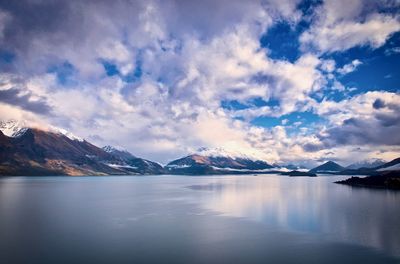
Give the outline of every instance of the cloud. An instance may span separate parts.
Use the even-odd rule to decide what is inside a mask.
[[[315,10],[315,22],[311,25],[310,29],[304,32],[300,37],[300,41],[304,50],[311,48],[316,49],[322,52],[328,52],[343,51],[356,46],[368,46],[372,48],[377,48],[383,45],[392,34],[400,30],[400,24],[398,14],[382,13],[378,13],[376,10],[392,6],[392,3],[379,1],[363,1],[359,0],[353,1],[334,1],[328,0]]]
[[[387,56],[391,56],[389,55],[400,53],[400,47],[393,47],[385,50],[385,55]]]
[[[279,61],[267,60],[261,76],[261,83],[264,88],[266,96],[263,97],[267,102],[270,98],[279,100],[279,106],[272,107],[268,106],[258,107],[252,107],[247,109],[234,111],[233,115],[250,119],[259,116],[279,116],[297,111],[303,111],[311,100],[310,95],[321,89],[324,82],[324,77],[318,68],[321,63],[319,58],[311,54],[305,54],[293,63],[286,61]]]
[[[334,71],[336,67],[336,63],[335,61],[330,59],[331,60],[323,60],[321,64],[321,69],[325,71],[326,72],[330,73]]]
[[[350,64],[338,69],[334,60],[325,59],[312,51],[302,52],[295,62],[269,58],[268,51],[260,46],[260,39],[274,24],[285,21],[292,26],[302,20],[302,12],[297,8],[300,1],[238,1],[156,1],[99,1],[8,1],[0,3],[0,34],[0,45],[15,56],[7,76],[7,82],[0,91],[0,116],[28,120],[33,123],[46,123],[64,128],[82,137],[90,139],[99,146],[109,144],[123,146],[136,155],[165,163],[203,146],[222,147],[258,156],[271,162],[300,161],[306,156],[316,160],[327,155],[328,129],[347,125],[351,131],[362,126],[362,120],[369,118],[363,116],[354,108],[364,109],[360,101],[333,102],[325,100],[320,105],[315,98],[317,93],[324,97],[329,82],[339,91],[346,90],[335,78],[338,71],[344,74],[356,69],[360,62],[355,60]],[[332,34],[317,32],[318,26],[336,28],[340,23],[361,24],[357,27],[369,27],[375,19],[379,26],[384,25],[383,32],[368,31],[369,39],[359,35],[358,29],[347,33],[335,32],[338,42],[347,40],[346,33],[351,35],[350,45],[377,45],[390,34],[385,28],[395,24],[391,15],[368,16],[365,20],[357,20],[359,16],[357,1],[352,1],[348,9],[342,10],[334,2],[324,5],[324,17],[311,18],[311,29],[303,34],[313,34],[312,43]],[[250,125],[251,118],[262,116],[280,117],[287,114],[312,109],[329,120],[329,126],[319,125],[296,129],[296,133],[288,133],[289,125],[296,122],[282,121],[281,125],[269,129]],[[381,94],[368,100],[369,111],[380,110],[373,117],[381,127],[397,127],[390,108],[397,103]],[[221,101],[236,101],[250,107],[231,111],[221,108]],[[337,149],[330,146],[330,152],[346,156],[346,146]],[[267,103],[262,107],[251,103],[256,99]],[[114,68],[114,73],[107,72],[105,65]],[[329,45],[321,48],[330,51],[335,50]],[[384,102],[372,104],[379,98]],[[353,35],[358,35],[357,40],[353,40]],[[278,103],[269,106],[270,101]],[[323,131],[321,135],[313,131]],[[344,121],[353,118],[357,121]]]
[[[4,36],[4,32],[6,28],[10,22],[11,18],[9,14],[1,9],[0,10],[0,41],[2,40]]]
[[[50,114],[51,108],[46,102],[44,98],[36,96],[30,92],[23,88],[24,84],[23,82],[17,79],[11,80],[9,75],[0,75],[0,102],[15,106],[24,110],[30,111],[34,113],[43,115],[46,114]]]
[[[337,69],[337,72],[343,75],[350,73],[356,70],[362,63],[360,60],[356,59],[350,63],[345,65],[341,68]]]
[[[398,114],[400,110],[400,95],[396,93],[386,92],[368,92],[349,99],[338,102],[326,101],[322,102],[316,110],[319,114],[325,117],[334,125],[321,132],[319,136],[320,140],[324,145],[324,148],[337,145],[372,145],[376,146],[383,145],[400,145],[400,136],[398,132],[400,129],[400,119]]]

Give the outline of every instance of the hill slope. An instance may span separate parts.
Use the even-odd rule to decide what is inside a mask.
[[[126,170],[141,174],[164,174],[164,168],[159,164],[155,162],[140,158],[136,157],[126,150],[122,150],[115,148],[111,146],[106,146],[102,148],[102,149],[117,159],[114,163],[109,163],[108,165],[115,168],[122,168]]]
[[[325,163],[310,170],[309,172],[312,173],[321,173],[334,174],[344,170],[344,167],[332,161],[329,161]]]
[[[156,166],[151,162],[132,156],[130,164],[118,156],[107,152],[84,140],[73,136],[69,133],[42,130],[33,128],[18,129],[20,130],[11,137],[4,135],[0,130],[0,175],[23,175],[27,176],[34,175],[113,175],[136,174],[155,173],[152,167],[155,167],[158,174],[160,165]]]

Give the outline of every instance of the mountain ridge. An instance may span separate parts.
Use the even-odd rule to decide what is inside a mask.
[[[369,168],[374,168],[382,165],[386,163],[387,162],[381,159],[366,159],[368,160],[364,160],[353,163],[345,167],[345,169],[352,169]]]
[[[242,157],[223,156],[211,155],[208,156],[196,154],[192,154],[187,156],[170,162],[165,166],[166,170],[170,173],[179,174],[205,174],[203,173],[211,174],[234,173],[238,173],[267,172],[274,167],[264,161],[260,160],[247,159]]]
[[[162,166],[158,167],[150,162],[133,156],[131,163],[139,164],[141,166],[136,167],[129,165],[121,158],[106,152],[100,148],[84,140],[72,139],[62,133],[51,132],[42,130],[35,128],[27,128],[25,132],[17,137],[10,137],[5,135],[0,130],[0,175],[80,175],[109,175],[144,174],[159,174],[163,172],[158,169]],[[158,171],[149,170],[156,166]]]
[[[125,149],[119,147],[107,146],[100,148],[81,138],[77,137],[65,130],[54,129],[46,130],[19,126],[14,122],[10,122],[6,127],[3,121],[0,125],[0,175],[118,175],[141,174],[188,174],[192,175],[211,174],[224,174],[281,173],[286,174],[298,170],[297,166],[270,164],[264,160],[256,159],[250,155],[229,151],[222,148],[200,148],[197,153],[188,155],[170,162],[164,167],[156,162],[137,157]],[[400,157],[379,166],[370,168],[360,167],[361,162],[356,165],[360,168],[353,169],[341,166],[331,160],[308,171],[311,175],[324,173],[338,175],[378,175],[382,172],[400,170]],[[1,131],[5,126],[8,136]],[[295,172],[302,175],[305,173]]]

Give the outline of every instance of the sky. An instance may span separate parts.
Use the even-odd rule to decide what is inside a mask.
[[[126,148],[135,155],[164,163],[192,152],[201,147],[221,148],[254,156],[272,163],[308,164],[331,160],[346,164],[365,159],[378,158],[388,160],[400,157],[400,0],[341,0],[319,1],[281,0],[146,0],[86,1],[64,0],[0,0],[0,120],[23,120],[32,126],[43,127],[56,126],[67,130],[99,146],[112,145]]]

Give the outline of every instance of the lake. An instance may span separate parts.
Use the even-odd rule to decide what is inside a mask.
[[[0,263],[203,263],[400,263],[400,192],[349,187],[331,183],[344,177],[333,176],[309,177],[291,177],[275,175],[191,176],[165,176],[63,177],[10,177],[0,178]]]

